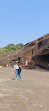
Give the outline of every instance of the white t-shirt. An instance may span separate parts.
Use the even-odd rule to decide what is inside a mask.
[[[18,64],[14,65],[14,69],[19,69],[18,65],[16,65]]]

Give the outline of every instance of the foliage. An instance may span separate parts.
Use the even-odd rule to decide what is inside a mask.
[[[24,47],[24,44],[20,43],[15,45],[13,44],[9,44],[5,47],[2,48],[0,52],[0,57],[1,57],[6,54],[14,51],[20,48]]]

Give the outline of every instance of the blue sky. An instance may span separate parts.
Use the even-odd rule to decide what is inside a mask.
[[[25,44],[38,38],[48,33],[49,33],[49,0],[0,0],[0,47],[3,47],[11,43],[16,44],[21,42]]]

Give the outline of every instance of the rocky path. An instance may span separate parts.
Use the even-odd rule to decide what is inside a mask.
[[[14,78],[14,73],[13,69],[0,69],[0,111],[49,111],[49,73],[48,71],[44,71],[28,70],[23,70],[22,73],[22,80],[20,81],[12,79]]]

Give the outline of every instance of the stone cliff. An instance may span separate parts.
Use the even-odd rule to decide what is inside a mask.
[[[14,64],[16,60],[19,60],[20,64],[25,65],[26,60],[28,63],[28,67],[30,65],[32,68],[35,64],[35,66],[48,67],[49,67],[49,33],[45,35],[40,38],[39,38],[36,40],[28,43],[21,49],[9,54],[9,55],[4,56],[6,57],[1,57],[0,59],[0,63],[3,64],[7,64],[7,63],[12,65],[13,64]]]

